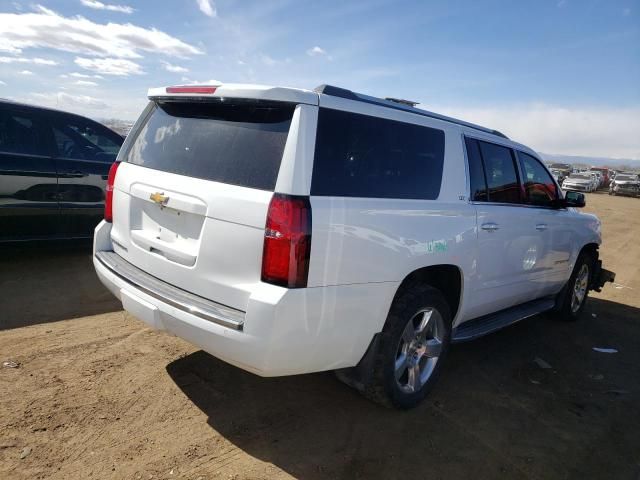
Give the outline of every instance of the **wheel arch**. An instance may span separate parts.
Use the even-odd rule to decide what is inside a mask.
[[[575,257],[574,264],[582,254],[589,254],[592,258],[595,263],[599,260],[599,244],[595,242],[589,242],[582,246]]]
[[[416,284],[426,284],[437,289],[442,293],[450,308],[452,321],[455,319],[460,309],[463,291],[464,276],[459,266],[451,264],[439,264],[437,265],[425,266],[408,273],[397,288],[393,301],[405,290]]]

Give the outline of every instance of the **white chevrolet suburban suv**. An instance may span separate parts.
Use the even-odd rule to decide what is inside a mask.
[[[600,289],[614,274],[602,269],[597,250],[601,240],[599,219],[575,210],[585,203],[578,192],[563,193],[535,152],[496,131],[412,107],[407,101],[375,98],[325,84],[314,91],[246,85],[202,85],[150,89],[148,105],[127,138],[108,177],[105,219],[95,230],[94,265],[101,280],[122,302],[124,308],[153,327],[182,337],[224,361],[264,377],[330,370],[374,400],[406,409],[420,403],[436,379],[450,344],[475,338],[550,309],[566,321],[579,317],[590,289]]]

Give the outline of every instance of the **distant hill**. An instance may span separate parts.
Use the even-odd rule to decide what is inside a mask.
[[[635,170],[640,169],[640,160],[636,159],[613,158],[601,157],[578,156],[562,155],[557,154],[539,153],[546,162],[565,163],[575,165],[598,166],[605,166],[624,169]]]

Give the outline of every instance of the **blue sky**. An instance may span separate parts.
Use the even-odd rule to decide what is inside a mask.
[[[273,84],[310,88],[326,82],[374,95],[403,97],[421,102],[422,107],[499,128],[513,138],[547,153],[640,158],[640,0],[546,0],[513,2],[499,1],[430,1],[414,2],[380,1],[297,1],[183,0],[179,2],[119,0],[1,1],[0,11],[0,96],[56,106],[97,118],[135,119],[144,104],[148,86],[211,81]]]

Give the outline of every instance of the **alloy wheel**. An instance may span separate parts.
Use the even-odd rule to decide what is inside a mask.
[[[427,382],[434,370],[443,349],[443,337],[445,330],[443,318],[436,308],[427,308],[418,312],[408,321],[400,339],[396,353],[394,371],[397,384],[404,393],[415,393]]]
[[[589,267],[585,262],[581,267],[577,275],[575,280],[571,302],[571,312],[575,314],[579,310],[583,303],[587,294],[589,277]]]

